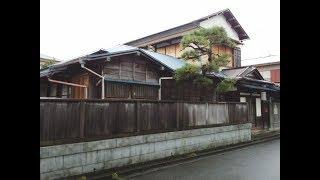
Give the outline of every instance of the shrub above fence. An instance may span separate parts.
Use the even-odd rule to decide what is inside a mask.
[[[40,99],[40,141],[41,145],[48,145],[78,141],[87,141],[93,139],[103,139],[115,137],[122,135],[134,135],[147,133],[171,131],[217,125],[246,123],[248,119],[247,108],[247,103],[194,102],[166,101],[120,100],[78,100],[56,99]]]

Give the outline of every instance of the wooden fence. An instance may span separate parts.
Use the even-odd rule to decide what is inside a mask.
[[[219,125],[244,123],[248,121],[247,103],[216,103],[164,101],[121,100],[82,100],[60,99],[40,99],[40,143],[42,146],[47,145],[58,144],[79,141],[85,141],[102,138],[104,139],[121,136],[127,136],[148,133],[180,130],[187,129]]]

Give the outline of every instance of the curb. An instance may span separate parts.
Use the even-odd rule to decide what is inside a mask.
[[[115,171],[119,175],[120,179],[125,179],[134,177],[168,168],[183,164],[189,162],[195,161],[211,155],[219,154],[225,152],[234,150],[239,149],[253,145],[278,139],[280,139],[280,132],[275,132],[277,133],[272,133],[257,137],[253,136],[251,141],[232,145],[225,146],[213,149],[208,149],[192,153],[185,154],[174,157],[161,159],[147,162],[140,165],[130,165],[126,167],[110,169],[108,170],[103,170],[91,173],[74,176],[68,178],[75,179],[81,179],[81,177],[85,176],[85,179],[88,180],[112,179],[112,175]],[[187,156],[191,154],[193,156]]]

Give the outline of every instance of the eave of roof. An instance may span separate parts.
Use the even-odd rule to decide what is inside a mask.
[[[135,49],[134,49],[126,51],[122,51],[118,52],[101,54],[98,56],[93,56],[95,57],[89,56],[88,56],[86,61],[98,60],[101,59],[109,57],[118,56],[127,54],[131,54],[140,53],[146,57],[167,68],[172,71],[174,71],[178,68],[182,67],[185,63],[184,61],[170,56],[161,54],[159,53],[153,52],[146,50],[138,48],[137,48]]]
[[[244,72],[247,68],[248,67],[236,67],[238,68],[223,69],[221,72],[227,76],[232,77],[239,77],[240,74]]]
[[[172,36],[176,34],[178,34],[191,30],[195,29],[199,27],[199,22],[193,22],[187,23],[170,29],[153,34],[149,35],[145,37],[140,38],[123,44],[128,45],[137,46],[141,46],[144,44],[149,43],[158,39],[164,38],[168,36]],[[162,39],[161,41],[163,41]]]
[[[105,78],[105,81],[110,82],[126,83],[131,84],[139,84],[153,86],[160,86],[160,85],[156,83],[144,82],[135,81],[129,80],[123,80],[115,79]]]
[[[280,91],[280,87],[279,89],[275,87],[264,87],[255,85],[241,84],[240,85],[240,86],[251,89],[256,89],[265,91],[278,92]]]
[[[171,71],[175,71],[176,69],[181,67],[185,65],[185,61],[175,58],[171,56],[165,55],[159,53],[153,52],[139,48],[127,46],[125,45],[120,45],[122,46],[118,46],[105,50],[99,54],[94,53],[74,59],[69,61],[56,64],[52,65],[45,69],[41,70],[40,71],[40,77],[46,76],[51,74],[62,69],[62,70],[69,65],[76,64],[83,60],[87,62],[93,61],[95,60],[99,60],[110,57],[123,55],[128,54],[140,53],[141,54],[158,64],[165,67]]]
[[[275,85],[275,83],[269,81],[263,80],[254,79],[245,77],[240,77],[242,78],[238,78],[240,79],[249,81],[254,82],[265,84],[270,84]]]
[[[255,71],[257,71],[258,74],[259,72],[259,77],[263,79],[263,78],[260,73],[257,69],[257,68],[251,65],[249,66],[245,66],[233,68],[227,69],[223,69],[222,72],[223,73],[226,75],[230,76],[230,73],[227,72],[230,71],[239,70],[235,72],[236,73],[231,76],[236,77],[245,77],[246,75]]]

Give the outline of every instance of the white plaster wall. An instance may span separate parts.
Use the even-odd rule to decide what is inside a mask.
[[[229,37],[235,40],[240,41],[240,40],[236,32],[226,20],[226,18],[222,15],[217,15],[219,16],[215,16],[207,20],[201,22],[200,25],[200,26],[205,28],[209,28],[215,25],[218,26],[224,27]]]

